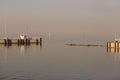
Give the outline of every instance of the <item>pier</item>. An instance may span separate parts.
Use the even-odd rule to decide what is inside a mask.
[[[35,39],[0,39],[0,44],[10,45],[14,44],[23,45],[27,45],[34,44],[38,44],[42,45],[42,38],[37,39],[39,38]]]
[[[120,41],[115,41],[111,42],[107,42],[107,52],[114,53],[120,53]]]
[[[114,42],[107,42],[107,48],[120,48],[120,42],[116,41]]]
[[[38,44],[42,45],[42,38],[41,37],[37,38],[28,37],[25,35],[20,35],[19,38],[15,39],[8,38],[2,39],[0,39],[0,44],[9,45],[15,44],[20,45],[27,45],[34,44]]]

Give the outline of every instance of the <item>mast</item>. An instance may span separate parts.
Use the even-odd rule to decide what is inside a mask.
[[[26,27],[26,35],[28,35],[28,24]]]
[[[49,40],[50,40],[51,35],[50,31],[48,34]]]
[[[7,35],[6,24],[4,26],[4,37],[7,38]]]

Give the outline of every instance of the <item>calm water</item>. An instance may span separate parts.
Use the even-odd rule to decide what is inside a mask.
[[[57,45],[46,44],[48,45],[44,45],[41,47],[36,45],[26,46],[21,46],[13,45],[10,47],[6,47],[2,45],[0,47],[0,80],[120,80],[120,56],[119,52],[115,53],[114,50],[108,51],[108,53],[106,47],[92,47],[68,46],[67,46],[63,44]]]

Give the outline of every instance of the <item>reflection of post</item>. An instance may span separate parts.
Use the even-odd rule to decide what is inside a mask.
[[[108,55],[113,57],[115,62],[116,62],[120,61],[120,48],[107,48]]]
[[[110,49],[112,48],[107,48],[107,52],[110,53],[112,51]]]
[[[7,47],[5,47],[5,51],[4,58],[5,63],[7,63],[7,54],[8,50],[7,52]]]
[[[107,48],[107,52],[110,53],[120,53],[119,50],[119,48]]]
[[[25,47],[26,46],[22,45],[20,47],[20,52],[21,56],[24,56],[25,51]]]
[[[40,46],[42,46],[42,38],[40,38]]]

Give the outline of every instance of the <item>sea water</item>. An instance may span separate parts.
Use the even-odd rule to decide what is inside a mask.
[[[23,45],[20,46],[16,45],[8,46],[0,45],[0,80],[120,80],[120,56],[119,52],[109,51],[107,53],[107,49],[104,45],[104,47],[98,47],[90,46],[92,47],[82,46],[69,46],[62,44],[45,44],[41,46],[39,45],[31,45],[27,46]]]

